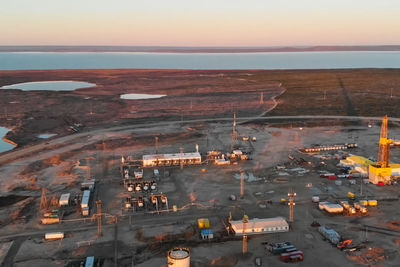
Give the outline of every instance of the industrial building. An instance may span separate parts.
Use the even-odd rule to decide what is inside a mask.
[[[377,165],[377,164],[366,158],[361,156],[354,156],[354,155],[340,161],[341,166],[349,167],[357,172],[361,174],[362,177],[368,177],[370,182],[370,183],[377,184],[381,181],[385,184],[389,184],[393,176],[400,176],[400,164],[388,164],[388,167],[384,168]]]
[[[235,232],[236,236],[242,236],[244,232],[246,235],[263,234],[267,233],[284,232],[289,232],[289,226],[287,222],[284,218],[280,217],[276,217],[274,218],[268,218],[260,219],[256,218],[249,220],[246,224],[241,220],[235,221],[231,221],[230,223],[233,231]]]
[[[159,154],[147,155],[143,155],[143,167],[162,166],[170,166],[183,164],[184,165],[190,165],[201,164],[202,160],[201,161],[201,156],[199,152],[194,152],[192,153],[187,153],[165,154]]]
[[[340,160],[340,163],[341,165],[355,168],[356,167],[366,167],[374,163],[370,160],[364,157],[360,156],[353,155],[351,156],[350,156],[345,159]]]
[[[356,148],[358,145],[354,143],[350,143],[352,144],[343,144],[327,146],[319,146],[310,148],[306,148],[300,149],[300,151],[308,153],[313,152],[327,151],[334,150],[341,150],[353,148]]]

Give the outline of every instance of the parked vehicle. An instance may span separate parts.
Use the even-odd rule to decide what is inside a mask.
[[[298,250],[287,253],[282,253],[280,257],[280,260],[284,262],[293,262],[302,261],[303,259],[303,252],[299,250]]]

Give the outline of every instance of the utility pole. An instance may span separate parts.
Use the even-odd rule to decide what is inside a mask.
[[[155,140],[155,154],[158,154],[158,139],[159,139],[156,135]]]
[[[240,192],[240,196],[243,200],[244,196],[244,173],[245,172],[241,171],[241,182],[240,180],[241,187]]]
[[[96,201],[97,207],[97,213],[98,229],[98,237],[101,237],[102,235],[101,214],[101,200],[97,200],[99,201]]]
[[[234,143],[237,139],[236,121],[236,112],[234,112],[233,123],[232,135],[231,146],[231,151],[233,151],[234,145]]]
[[[242,252],[244,256],[247,252],[247,240],[246,229],[246,225],[248,222],[248,217],[249,216],[245,215],[243,217],[243,239]]]
[[[183,161],[181,157],[180,162],[180,168],[182,171],[183,167]],[[183,154],[183,149],[184,148],[180,147],[180,153]]]
[[[263,93],[262,91],[260,94],[260,105],[264,104],[264,100]]]
[[[295,204],[294,202],[294,198],[296,195],[296,193],[292,190],[294,189],[291,189],[288,194],[289,198],[289,204],[288,202],[290,212],[289,217],[289,222],[293,223],[293,209]]]

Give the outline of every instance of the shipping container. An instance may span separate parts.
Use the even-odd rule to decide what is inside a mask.
[[[82,209],[89,206],[90,192],[90,190],[85,190],[83,193],[82,199],[81,202],[81,207]]]

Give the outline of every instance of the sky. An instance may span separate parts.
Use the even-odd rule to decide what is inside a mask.
[[[390,45],[400,44],[400,0],[394,0],[195,0],[16,0],[0,0],[0,45],[114,45],[151,46],[289,46],[312,45]]]

